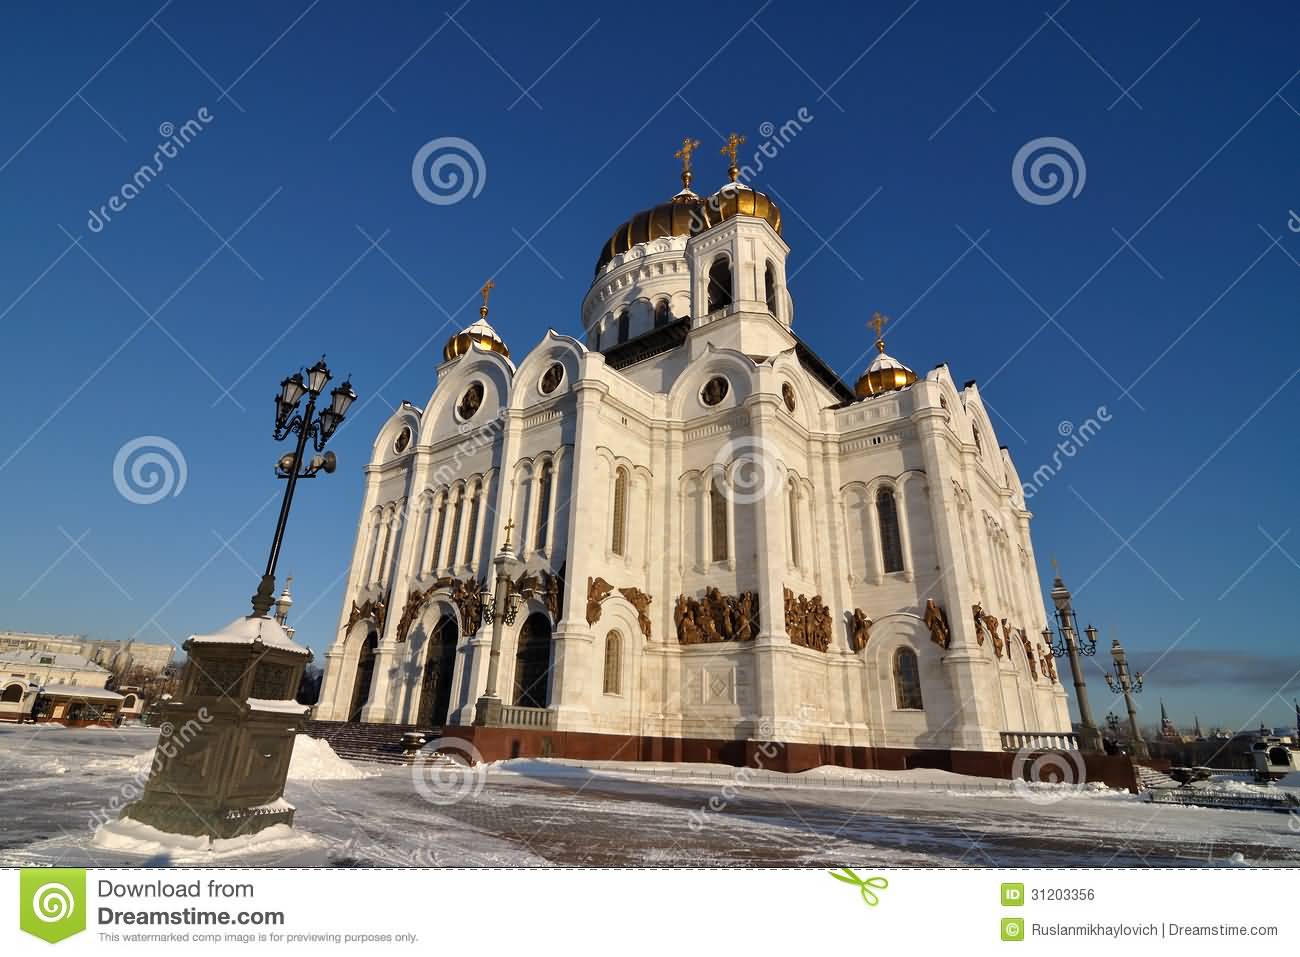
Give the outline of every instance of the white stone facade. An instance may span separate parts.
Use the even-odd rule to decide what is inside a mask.
[[[559,730],[676,738],[759,739],[897,748],[1001,750],[1000,732],[1069,732],[1066,693],[1044,668],[1040,635],[1046,621],[1020,482],[972,383],[959,390],[943,364],[907,388],[858,400],[792,332],[793,302],[785,286],[786,245],[768,221],[738,214],[695,235],[657,238],[619,254],[601,268],[581,308],[584,341],[550,330],[517,362],[478,346],[438,367],[436,384],[423,410],[404,403],[385,424],[374,445],[337,638],[329,650],[317,719],[468,726],[485,686],[492,624],[465,621],[448,585],[435,589],[400,635],[408,595],[449,577],[493,586],[493,561],[513,520],[512,548],[528,572],[564,573],[562,614],[534,593],[502,633],[499,692],[507,706],[515,705],[517,646],[526,622],[547,624],[549,671],[531,703],[547,707],[546,726]],[[757,630],[745,640],[680,643],[673,610],[680,596],[701,599],[710,587],[728,596],[756,593]],[[785,592],[819,598],[829,611],[830,639],[826,650],[791,643],[785,620]],[[710,272],[724,255],[733,286],[723,305],[711,301]],[[923,620],[928,599],[944,610],[950,635],[943,648]],[[851,615],[858,608],[874,621],[864,649],[854,650]],[[976,628],[974,605],[1006,624],[1012,641]],[[602,579],[614,588],[589,617],[588,579]],[[883,489],[895,501],[897,547],[877,505]],[[646,624],[622,589],[636,589],[652,598]],[[726,395],[706,405],[706,383],[725,379]],[[464,395],[481,386],[482,400],[467,419]],[[913,659],[919,676],[919,703],[907,675]]]

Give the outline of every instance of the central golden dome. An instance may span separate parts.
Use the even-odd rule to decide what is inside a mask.
[[[595,270],[597,274],[613,258],[642,243],[669,236],[693,236],[736,215],[754,216],[766,220],[779,235],[782,230],[781,211],[774,201],[765,194],[738,183],[729,183],[707,199],[685,188],[669,201],[639,212],[617,228],[602,248]]]

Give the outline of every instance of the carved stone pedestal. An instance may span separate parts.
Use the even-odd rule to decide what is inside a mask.
[[[275,824],[293,824],[294,808],[282,799],[296,733],[304,729],[307,707],[293,702],[305,667],[312,657],[310,650],[289,640],[282,626],[270,618],[252,617],[238,619],[216,634],[192,636],[183,646],[190,656],[180,694],[163,705],[161,735],[143,797],[124,809],[121,816],[171,833],[227,838],[253,833]]]

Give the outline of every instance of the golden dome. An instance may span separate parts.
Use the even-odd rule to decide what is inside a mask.
[[[443,349],[444,360],[449,361],[467,353],[474,347],[496,352],[509,359],[510,355],[508,347],[487,320],[489,295],[496,284],[490,278],[480,291],[484,301],[479,311],[479,320],[450,338]]]
[[[909,368],[885,353],[885,344],[880,334],[886,319],[877,311],[871,323],[876,327],[877,338],[875,343],[878,353],[855,385],[855,394],[860,398],[867,398],[908,387],[917,381],[917,375]]]
[[[705,199],[685,188],[670,201],[638,213],[618,227],[603,246],[595,270],[597,274],[613,258],[642,243],[668,236],[693,236],[736,215],[755,216],[766,220],[779,235],[782,230],[781,212],[775,202],[767,195],[737,183],[729,183],[712,196]]]

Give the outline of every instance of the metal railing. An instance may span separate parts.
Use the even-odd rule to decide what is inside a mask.
[[[1079,750],[1078,736],[1072,732],[1019,732],[1005,731],[1000,733],[1001,743],[1003,751],[1018,751],[1024,749],[1071,751]]]
[[[556,714],[548,709],[520,706],[503,706],[500,713],[500,726],[519,728],[535,728],[549,730],[554,728]]]

